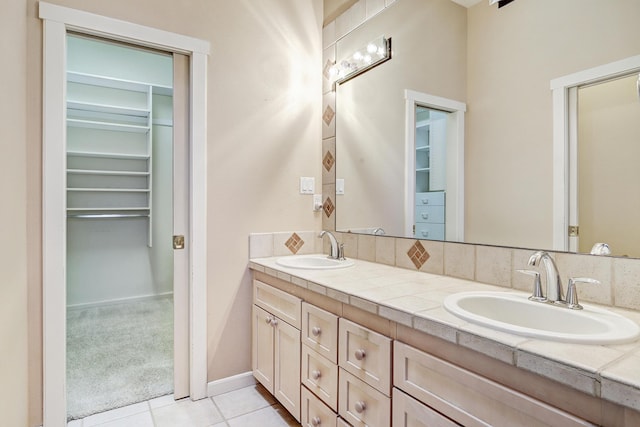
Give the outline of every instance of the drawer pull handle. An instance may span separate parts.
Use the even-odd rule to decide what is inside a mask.
[[[422,213],[421,215],[423,219],[428,219],[429,217],[428,213]]]
[[[366,409],[366,403],[363,401],[357,401],[354,406],[357,413],[361,413],[365,411]]]
[[[322,333],[321,328],[316,326],[317,327],[313,327],[311,333],[312,331],[312,335],[317,337],[318,336]]]
[[[314,380],[318,380],[321,376],[321,371],[319,370],[313,370],[311,374],[311,375]]]
[[[362,360],[366,357],[366,353],[364,349],[359,349],[355,351],[355,358],[360,361],[361,360]]]
[[[311,424],[316,427],[321,425],[321,421],[320,417],[315,417],[311,419]]]

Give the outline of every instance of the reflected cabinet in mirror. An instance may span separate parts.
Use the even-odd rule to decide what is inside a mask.
[[[337,41],[335,58],[344,58],[379,35],[392,38],[392,59],[348,81],[336,85],[336,181],[344,184],[344,194],[336,194],[336,230],[517,247],[589,252],[595,243],[607,243],[613,255],[640,257],[640,228],[632,222],[640,204],[638,177],[640,105],[637,88],[640,28],[635,19],[640,15],[639,0],[562,0],[517,0],[500,9],[484,0],[467,8],[451,0],[398,0]],[[575,88],[562,88],[568,99],[575,90],[575,103],[565,102],[567,108],[559,113],[552,81],[627,59],[625,72],[576,83]],[[607,80],[629,85],[619,101],[613,99]],[[569,226],[578,226],[578,237],[569,237]]]

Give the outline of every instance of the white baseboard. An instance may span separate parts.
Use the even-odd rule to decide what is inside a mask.
[[[209,382],[207,388],[208,397],[214,396],[236,390],[256,384],[256,381],[251,371]]]
[[[129,302],[133,303],[138,302],[143,300],[156,299],[162,298],[173,297],[173,291],[163,293],[138,296],[121,298],[101,301],[86,303],[75,304],[71,305],[67,305],[67,310],[83,309],[116,304],[129,303]]]

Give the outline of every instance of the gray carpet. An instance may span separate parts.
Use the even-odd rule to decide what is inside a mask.
[[[67,409],[68,419],[78,419],[93,414],[173,393],[173,306],[171,297],[164,297],[133,302],[80,309],[72,309],[67,311]]]

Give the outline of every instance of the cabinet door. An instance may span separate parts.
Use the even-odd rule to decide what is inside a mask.
[[[460,425],[439,413],[395,388],[393,389],[392,410],[392,427],[459,427]]]
[[[270,393],[274,394],[274,330],[271,324],[274,317],[263,309],[253,305],[252,319],[252,368],[254,376]]]
[[[300,422],[300,378],[301,342],[300,331],[282,320],[276,318],[270,323],[274,326],[275,336],[275,350],[274,395],[287,410]]]

